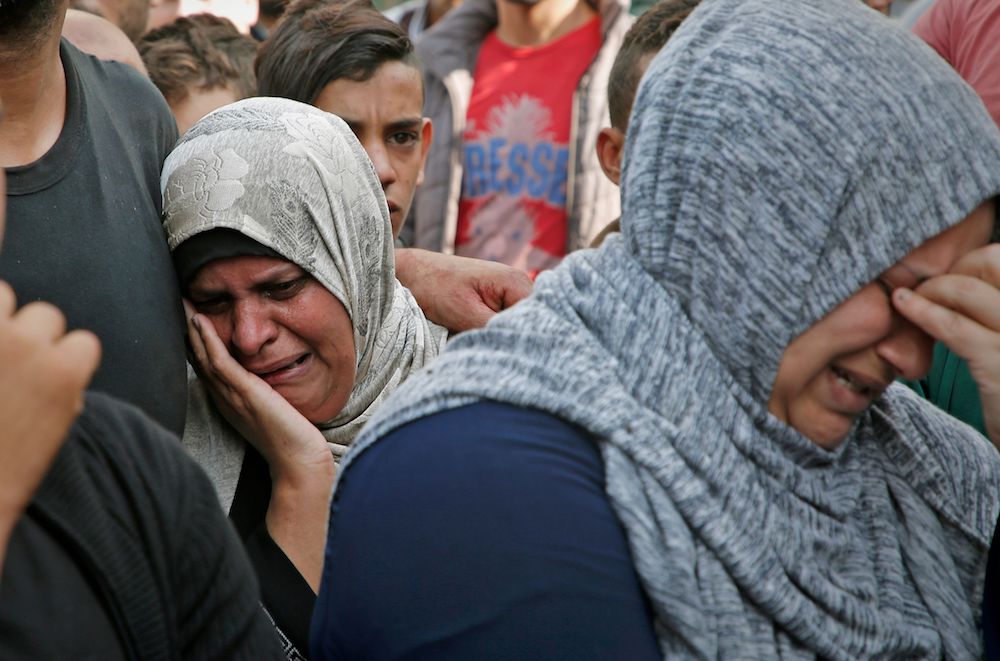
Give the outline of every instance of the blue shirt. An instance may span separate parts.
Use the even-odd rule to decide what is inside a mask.
[[[492,402],[483,402],[423,418],[398,429],[364,452],[341,476],[333,506],[322,584],[313,617],[311,644],[313,659],[626,659],[632,661],[660,658],[650,608],[634,571],[624,532],[605,493],[603,461],[590,435],[548,414]]]

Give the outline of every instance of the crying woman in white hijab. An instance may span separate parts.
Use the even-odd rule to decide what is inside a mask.
[[[438,354],[446,337],[445,329],[427,321],[408,290],[395,279],[392,229],[380,183],[361,145],[341,119],[300,103],[282,99],[252,99],[222,108],[193,126],[166,161],[163,172],[164,224],[183,291],[189,302],[189,334],[194,372],[190,374],[188,415],[183,444],[211,476],[222,503],[243,538],[262,583],[263,601],[281,631],[300,649],[306,649],[310,613],[321,570],[329,501],[337,461],[376,406],[408,375]]]

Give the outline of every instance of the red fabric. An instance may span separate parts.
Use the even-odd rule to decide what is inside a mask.
[[[462,149],[464,171],[456,240],[456,254],[504,262],[533,273],[555,266],[565,253],[567,241],[567,174],[571,166],[570,144],[574,94],[580,79],[601,47],[600,21],[596,18],[576,30],[541,47],[512,47],[500,41],[494,30],[483,42],[477,62]]]
[[[956,70],[978,93],[995,121],[1000,125],[1000,3],[996,0],[937,0],[921,17],[913,30],[953,66]]]

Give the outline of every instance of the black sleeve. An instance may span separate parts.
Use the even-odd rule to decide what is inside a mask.
[[[185,588],[179,592],[178,602],[182,658],[195,659],[283,659],[274,630],[261,608],[257,582],[241,543],[219,506],[217,497],[208,479],[195,464],[183,455],[184,465],[180,503],[174,523],[173,548],[178,569],[176,575]]]
[[[269,535],[265,525],[261,524],[257,530],[244,541],[246,550],[260,583],[263,604],[274,621],[275,626],[287,641],[286,646],[291,645],[302,655],[308,650],[309,626],[316,597],[309,585],[285,554]]]
[[[271,491],[270,473],[267,463],[257,450],[247,445],[238,483],[229,514],[229,518],[243,542],[261,587],[262,601],[281,639],[288,659],[303,658],[308,648],[309,625],[315,601],[315,593],[285,554],[269,535],[266,526],[266,514],[269,506]]]
[[[547,414],[486,402],[430,416],[400,428],[364,452],[341,476],[334,499],[321,589],[313,616],[312,659],[544,659],[552,661],[591,659],[659,660],[660,656],[649,607],[632,564],[626,538],[605,494],[603,464],[596,446],[586,434]]]
[[[158,598],[171,619],[181,659],[282,659],[276,634],[260,605],[259,587],[240,540],[224,515],[208,477],[183,450],[178,439],[134,408],[93,394],[88,397],[87,413],[80,421],[90,427],[89,436],[100,442],[99,451],[106,456],[109,476],[114,474],[124,486],[129,503],[122,503],[137,517],[135,525],[153,562],[160,565],[162,594],[147,597]]]

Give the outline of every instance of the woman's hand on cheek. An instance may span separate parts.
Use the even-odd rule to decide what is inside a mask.
[[[230,354],[218,336],[210,319],[197,313],[189,302],[185,301],[192,364],[207,387],[219,411],[261,454],[269,464],[273,479],[300,479],[308,472],[319,469],[320,473],[333,470],[332,455],[321,432],[278,393],[256,375],[243,368]]]
[[[208,318],[199,314],[185,301],[193,365],[206,385],[217,407],[227,420],[258,450],[268,463],[272,479],[271,497],[265,519],[268,533],[316,593],[321,577],[328,511],[336,469],[332,454],[319,430],[265,382],[245,369],[231,356]]]
[[[1000,244],[991,244],[967,254],[954,265],[949,273],[928,279],[913,291],[899,288],[893,293],[893,304],[900,314],[935,339],[942,342],[954,353],[966,361],[980,392],[987,432],[994,444],[1000,447]]]

